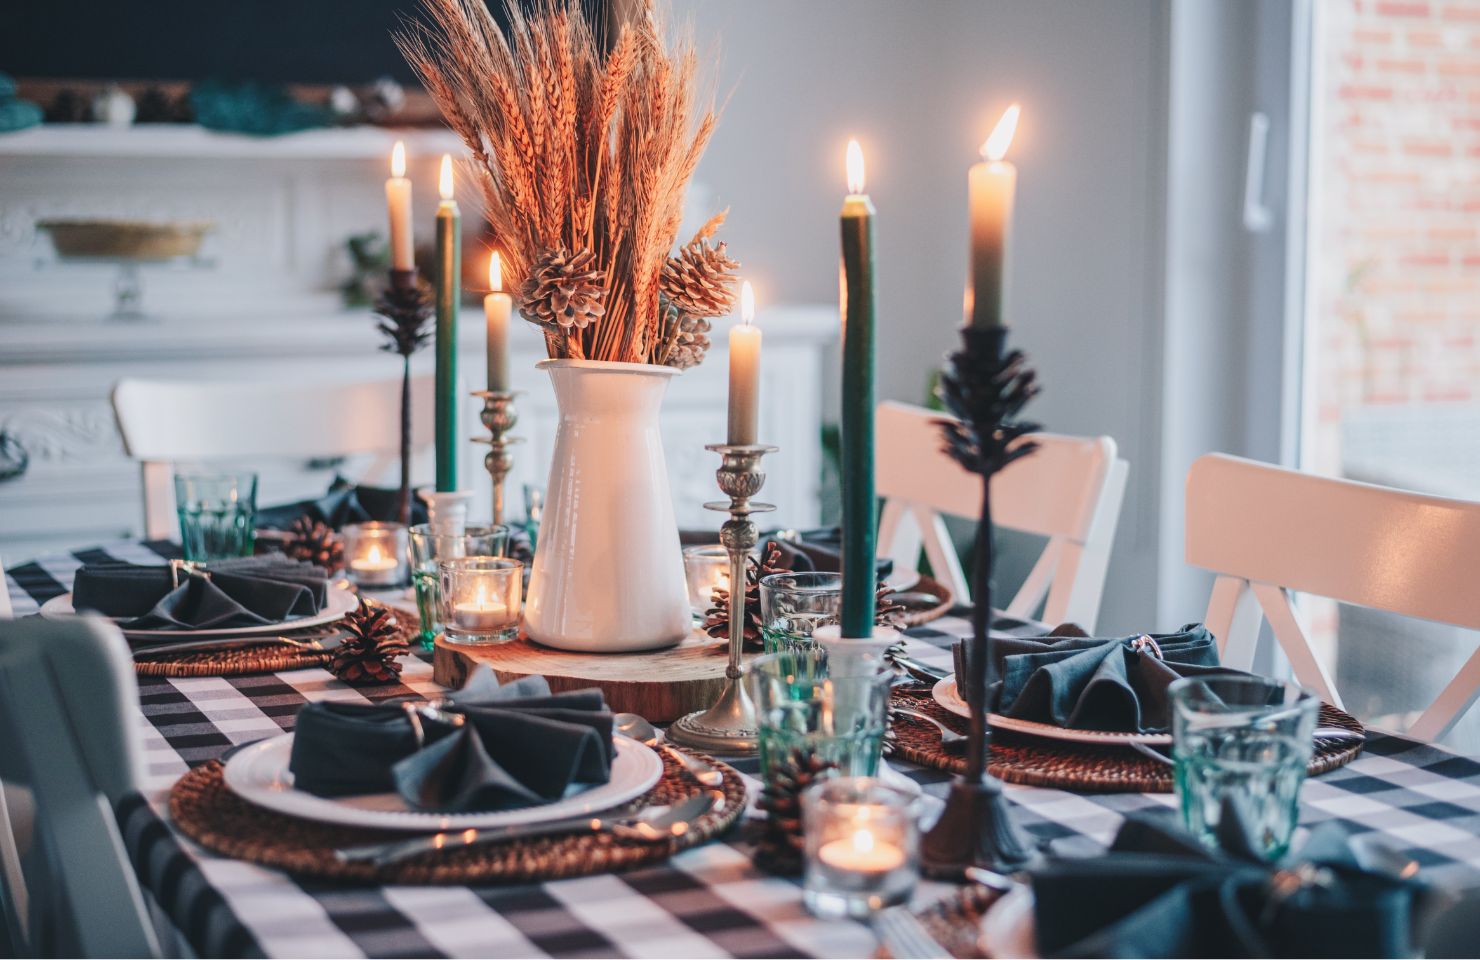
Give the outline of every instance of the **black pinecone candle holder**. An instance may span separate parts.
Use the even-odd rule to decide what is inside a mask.
[[[962,330],[962,348],[952,353],[940,381],[940,397],[958,420],[940,420],[949,454],[967,470],[982,477],[982,508],[974,546],[972,635],[966,645],[964,676],[958,673],[958,686],[971,709],[966,770],[954,780],[941,817],[921,841],[921,860],[926,873],[946,879],[960,879],[968,866],[1009,873],[1030,863],[1038,854],[1030,839],[1014,821],[1000,781],[987,771],[989,740],[987,692],[989,686],[991,605],[990,586],[993,558],[990,488],[992,476],[1010,463],[1031,453],[1037,445],[1020,438],[1041,428],[1016,418],[1024,406],[1038,391],[1035,374],[1020,351],[1006,349],[1007,329],[966,327]]]
[[[401,355],[403,363],[400,438],[401,480],[398,501],[399,521],[406,526],[410,525],[412,504],[410,489],[411,382],[410,357],[431,339],[432,331],[428,325],[434,310],[434,297],[431,287],[413,270],[389,270],[390,283],[375,300],[374,311],[381,319],[376,327],[388,338],[382,349]]]

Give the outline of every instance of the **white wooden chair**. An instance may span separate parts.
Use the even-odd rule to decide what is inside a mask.
[[[141,765],[137,686],[126,642],[114,626],[98,617],[57,619],[30,618],[0,622],[0,726],[9,741],[0,753],[0,778],[27,791],[34,799],[35,819],[27,850],[17,852],[7,819],[1,849],[7,928],[20,956],[155,956],[160,950],[143,896],[126,852],[114,809],[119,800],[139,790]]]
[[[1475,578],[1480,566],[1480,503],[1429,496],[1352,481],[1321,477],[1220,454],[1209,454],[1195,461],[1188,475],[1186,496],[1186,562],[1217,574],[1205,620],[1227,665],[1248,669],[1253,663],[1262,620],[1267,618],[1274,638],[1289,660],[1296,678],[1336,706],[1342,702],[1331,678],[1314,653],[1291,593],[1297,591],[1403,615],[1480,630],[1480,595]],[[1415,738],[1432,741],[1444,736],[1480,695],[1480,653],[1478,649],[1407,732]]]
[[[1036,434],[1039,450],[1009,466],[993,480],[992,520],[1000,526],[1047,537],[1047,545],[1006,611],[1012,616],[1029,617],[1044,603],[1043,619],[1050,623],[1075,622],[1091,633],[1095,628],[1129,465],[1116,457],[1116,444],[1111,437],[1081,438],[1050,434]],[[915,568],[922,546],[936,577],[947,584],[960,602],[970,602],[970,590],[941,515],[980,517],[981,478],[968,473],[944,452],[941,431],[935,422],[946,414],[890,401],[878,405],[876,419],[876,479],[878,494],[885,499],[880,525],[879,554],[891,557],[899,569]]]
[[[284,382],[224,383],[122,379],[114,388],[112,401],[127,452],[142,463],[146,537],[153,539],[170,537],[176,527],[173,476],[175,463],[263,457],[308,458],[377,454],[371,473],[399,460],[400,378],[370,382],[297,384]],[[433,378],[428,375],[412,379],[412,444],[414,450],[429,444],[433,435]]]

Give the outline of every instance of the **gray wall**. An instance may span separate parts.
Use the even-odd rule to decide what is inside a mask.
[[[953,344],[960,319],[966,255],[966,170],[1001,111],[1016,99],[1024,115],[1011,155],[1020,171],[1010,310],[1018,342],[1034,356],[1046,389],[1030,412],[1054,432],[1113,435],[1132,470],[1101,626],[1112,631],[1142,630],[1200,617],[1206,594],[1179,606],[1159,625],[1156,601],[1161,408],[1163,252],[1168,9],[1160,0],[1089,2],[1070,0],[805,0],[680,0],[678,16],[692,15],[701,43],[713,37],[722,49],[720,95],[733,94],[699,175],[713,203],[733,205],[727,235],[762,297],[774,301],[835,302],[837,278],[836,214],[843,192],[843,151],[848,136],[858,136],[867,154],[870,193],[879,209],[881,396],[920,403],[929,372]]]

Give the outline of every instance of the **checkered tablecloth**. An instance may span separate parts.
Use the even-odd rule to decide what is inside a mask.
[[[802,908],[798,884],[758,872],[751,863],[756,823],[751,819],[726,840],[684,852],[666,864],[623,873],[532,885],[465,887],[348,887],[294,879],[279,872],[212,855],[175,833],[167,823],[167,790],[190,767],[217,757],[229,747],[291,729],[299,706],[309,700],[359,701],[440,692],[425,661],[413,660],[399,685],[368,690],[346,687],[319,668],[240,678],[139,679],[148,776],[140,799],[120,811],[128,848],[148,892],[195,949],[204,955],[345,956],[868,956],[876,946],[863,924],[814,920]],[[1355,833],[1372,834],[1416,860],[1435,882],[1480,883],[1480,762],[1394,736],[1374,735],[1357,762],[1308,782],[1303,793],[1302,824],[1338,820]],[[1009,786],[1020,822],[1042,841],[1078,837],[1107,842],[1126,812],[1169,807],[1172,797],[1137,794],[1092,795]],[[126,544],[50,557],[10,569],[8,585],[18,617],[65,591],[80,564],[103,558],[155,563],[172,554],[168,545]],[[965,620],[946,618],[909,632],[912,655],[948,667],[948,644],[970,629]],[[923,786],[928,798],[943,796],[947,775],[901,764],[898,771]],[[942,889],[926,883],[916,895],[923,903]],[[746,775],[755,773],[754,760],[736,764]]]

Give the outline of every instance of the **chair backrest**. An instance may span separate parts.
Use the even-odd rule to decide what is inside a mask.
[[[176,462],[236,459],[245,457],[316,458],[372,453],[381,455],[372,470],[399,459],[402,380],[397,378],[365,382],[319,382],[304,384],[284,382],[225,383],[123,379],[113,388],[113,405],[127,453],[142,463],[146,536],[156,538],[170,537],[175,525],[172,471]],[[433,433],[434,377],[418,375],[411,380],[412,446],[417,449],[430,443]]]
[[[1480,590],[1476,590],[1475,573],[1480,567],[1480,503],[1441,498],[1358,482],[1317,476],[1221,454],[1209,454],[1195,461],[1188,475],[1186,496],[1186,562],[1218,574],[1206,616],[1207,627],[1218,639],[1225,664],[1246,669],[1253,663],[1261,622],[1266,617],[1298,680],[1340,707],[1340,694],[1314,652],[1290,593],[1297,591],[1418,618],[1480,630]],[[1443,736],[1480,695],[1480,653],[1478,649],[1407,733],[1430,741]]]
[[[997,525],[1046,537],[1049,541],[1019,591],[1006,608],[1009,615],[1029,617],[1044,603],[1043,618],[1052,624],[1071,621],[1094,631],[1128,472],[1127,462],[1116,458],[1116,443],[1109,437],[1082,438],[1050,434],[1035,434],[1039,450],[1015,462],[993,479],[992,516]],[[961,602],[970,601],[970,590],[945,526],[943,514],[978,519],[981,511],[981,479],[965,470],[945,453],[938,421],[948,416],[928,409],[885,401],[876,410],[876,479],[878,494],[885,499],[880,525],[879,552],[892,558],[898,568],[914,569],[923,548],[936,577],[943,580]]]
[[[6,577],[3,556],[0,556],[0,619],[11,619],[14,615],[8,587],[8,581]]]
[[[29,792],[34,800],[33,832],[20,871],[28,906],[21,941],[28,955],[131,956],[158,955],[158,944],[114,814],[116,803],[138,790],[141,778],[137,687],[127,646],[117,628],[100,618],[26,619],[0,622],[0,726],[10,741],[0,753],[0,778]],[[7,905],[16,902],[7,872]]]

